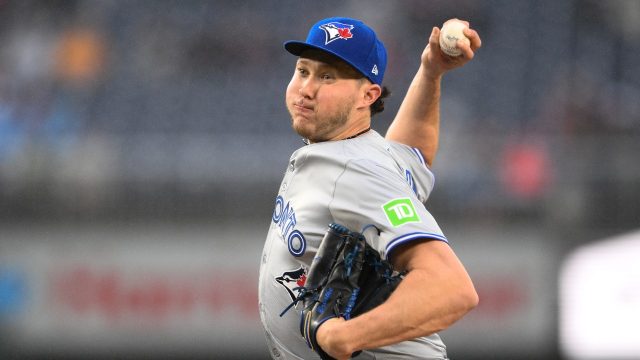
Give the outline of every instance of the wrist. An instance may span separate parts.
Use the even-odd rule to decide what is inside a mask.
[[[419,69],[420,76],[421,76],[426,80],[431,82],[436,83],[440,82],[444,74],[443,72],[439,72],[423,64],[422,63]]]
[[[353,338],[348,330],[349,322],[341,318],[329,320],[318,328],[317,339],[318,345],[326,352],[330,354],[340,354],[349,355],[358,350],[355,346],[352,341]]]
[[[348,321],[344,321],[341,325],[336,333],[339,340],[338,345],[344,353],[351,354],[358,350],[353,342],[353,337],[351,336],[352,332],[348,330],[349,326],[350,325]]]

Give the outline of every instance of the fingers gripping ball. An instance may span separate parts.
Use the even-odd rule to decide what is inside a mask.
[[[439,42],[441,50],[446,54],[453,57],[461,56],[462,50],[458,46],[459,39],[469,45],[470,43],[469,39],[464,35],[463,30],[468,27],[465,23],[454,19],[445,22],[440,32]]]

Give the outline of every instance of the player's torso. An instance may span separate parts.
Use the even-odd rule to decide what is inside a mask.
[[[270,348],[274,357],[291,358],[299,357],[306,359],[316,358],[316,354],[307,347],[300,334],[299,327],[299,312],[292,309],[280,317],[281,311],[291,304],[297,293],[294,288],[304,285],[307,270],[330,223],[341,221],[334,218],[330,211],[330,204],[333,200],[333,185],[344,170],[346,162],[351,161],[350,154],[357,154],[365,147],[370,157],[383,166],[398,172],[398,176],[405,177],[404,170],[388,155],[381,137],[376,133],[369,136],[370,142],[365,139],[359,139],[359,148],[353,148],[354,143],[345,142],[327,143],[312,145],[301,148],[291,156],[275,201],[269,229],[262,256],[259,285],[260,307],[261,318],[265,327]],[[287,350],[296,355],[287,354]]]
[[[309,158],[309,152],[314,146],[307,146],[295,152],[290,160],[276,198],[262,258],[259,289],[261,317],[267,332],[267,336],[275,342],[281,341],[285,347],[304,358],[312,358],[316,355],[306,347],[298,329],[298,311],[290,310],[280,318],[280,312],[294,300],[297,293],[295,288],[304,284],[308,267],[328,226],[333,220],[329,211],[329,203],[331,199],[331,188],[327,185],[332,183],[331,179],[339,175],[342,166],[340,159],[320,158],[314,155]],[[283,350],[272,349],[272,354]]]

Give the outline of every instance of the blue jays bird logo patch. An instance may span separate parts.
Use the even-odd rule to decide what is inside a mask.
[[[336,22],[329,22],[318,27],[324,31],[326,36],[325,42],[325,46],[326,45],[338,39],[342,39],[347,40],[353,37],[351,30],[355,27],[353,25]]]
[[[275,281],[284,287],[289,295],[293,302],[297,297],[294,292],[296,288],[304,286],[306,279],[307,274],[304,268],[301,267],[295,270],[284,272],[282,275],[275,278]]]

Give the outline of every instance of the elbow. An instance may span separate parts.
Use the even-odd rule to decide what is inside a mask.
[[[452,323],[448,325],[450,325],[464,317],[468,313],[478,306],[479,302],[479,297],[472,284],[467,285],[469,286],[461,286],[457,288],[450,298],[451,310],[451,317]]]
[[[478,294],[475,289],[472,286],[471,289],[467,292],[466,297],[467,311],[470,311],[479,305],[479,298]]]
[[[477,307],[479,303],[479,297],[477,292],[472,284],[471,284],[460,291],[459,295],[460,303],[459,301],[461,312],[465,314]]]
[[[430,158],[425,158],[425,164],[430,168],[434,167],[433,166],[433,163],[434,157],[428,157]]]
[[[428,167],[432,167],[436,156],[436,153],[437,149],[429,147],[424,147],[420,149],[424,159],[425,163]]]
[[[447,329],[460,320],[478,305],[479,301],[478,295],[473,286],[469,288],[460,289],[456,294],[455,297],[450,298],[451,302],[449,303],[454,305],[450,310],[447,317],[445,317],[443,322],[439,324],[437,332]]]

